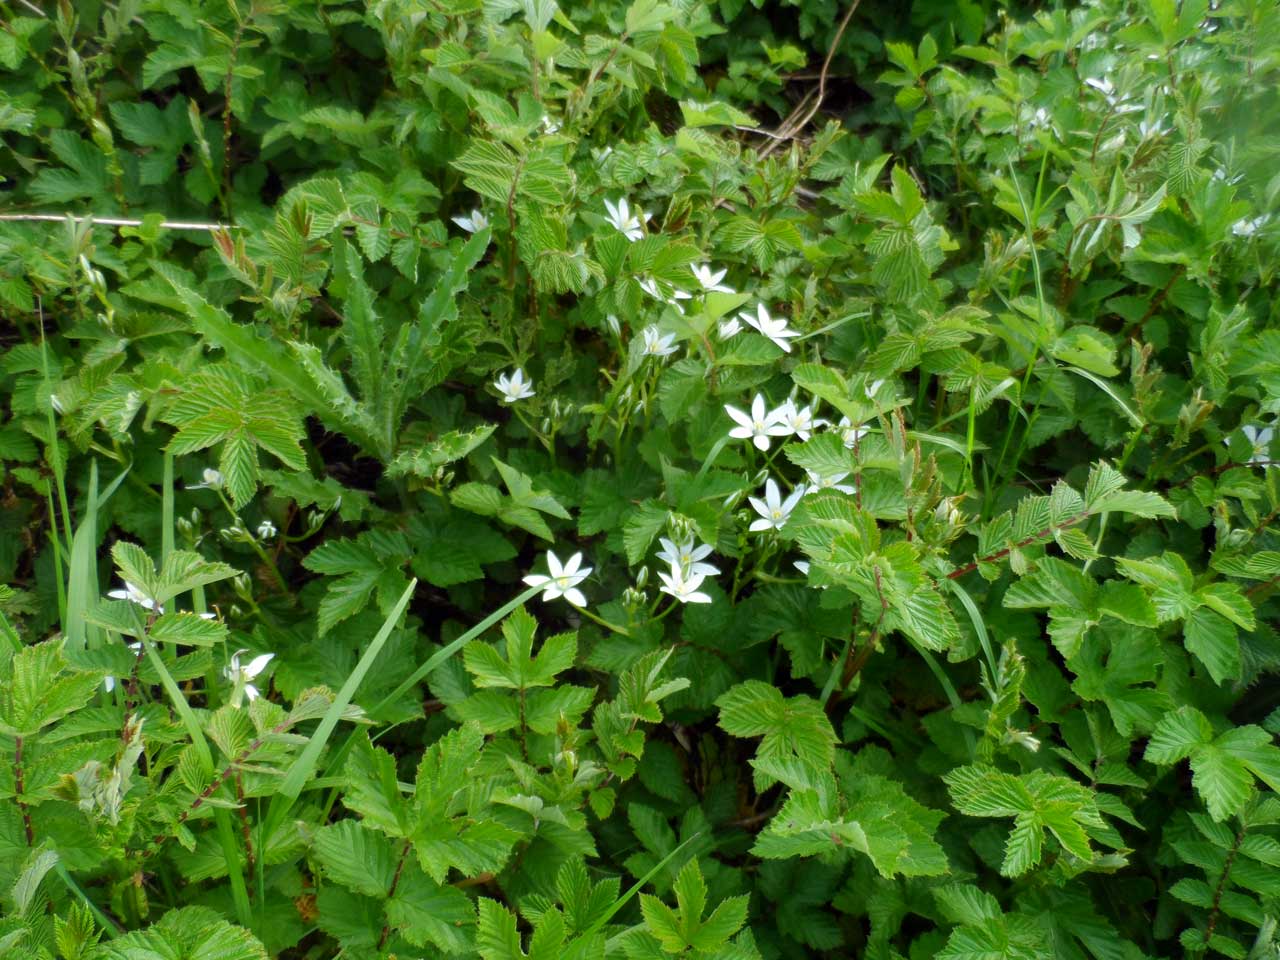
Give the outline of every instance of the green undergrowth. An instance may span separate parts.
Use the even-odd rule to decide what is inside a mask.
[[[1278,309],[1280,10],[1274,0],[1103,0],[1077,5],[497,0],[140,0],[0,3],[0,847],[0,956],[29,960],[479,957],[483,960],[842,958],[1280,958],[1280,537]]]

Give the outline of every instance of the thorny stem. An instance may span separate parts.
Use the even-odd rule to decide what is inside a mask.
[[[292,726],[292,721],[286,719],[258,737],[230,761],[192,801],[190,805],[179,816],[173,826],[178,827],[185,823],[189,818],[218,788],[226,779],[236,772],[236,768],[245,762],[264,745],[269,738],[285,732]],[[153,856],[172,835],[156,834],[151,841],[151,847],[143,852],[142,856],[144,860]]]
[[[1079,514],[1066,520],[1059,524],[1051,525],[1016,543],[986,556],[975,560],[946,574],[947,580],[955,580],[979,568],[982,564],[996,561],[1023,547],[1028,546],[1054,534],[1056,531],[1068,528],[1092,516],[1091,511],[1084,511]]]
[[[1237,834],[1224,862],[1223,870],[1216,887],[1208,920],[1206,926],[1203,942],[1208,945],[1213,937],[1220,912],[1220,904],[1233,863],[1245,836],[1246,828],[1242,827]]]
[[[395,895],[411,846],[410,841],[406,838],[402,844],[401,850],[391,883],[387,895],[387,900],[390,901]],[[384,922],[377,945],[379,951],[384,947],[390,933],[390,922]]]
[[[878,642],[884,619],[889,609],[887,600],[883,593],[881,572],[878,565],[874,569],[875,586],[880,605],[880,614],[865,643],[859,647],[849,646],[849,657],[839,686],[844,690],[864,666],[874,651]]]
[[[16,801],[22,814],[26,842],[29,847],[34,846],[34,833],[28,805],[24,798],[25,791],[23,761],[24,740],[23,736],[16,736],[15,741],[14,776]]]

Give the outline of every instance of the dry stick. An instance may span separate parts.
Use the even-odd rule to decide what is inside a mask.
[[[790,116],[779,129],[779,133],[791,139],[802,130],[819,110],[825,98],[826,86],[830,66],[835,54],[853,14],[859,6],[860,0],[853,0],[841,21],[828,51],[819,75],[817,94],[809,108],[798,121],[793,122]],[[782,140],[776,138],[761,151],[761,159],[768,157]],[[804,101],[793,113],[793,117],[802,109]]]
[[[77,223],[90,222],[107,226],[139,227],[143,225],[143,220],[128,218],[114,218],[87,216],[78,216],[70,214],[0,214],[0,222],[65,222],[69,220]],[[166,220],[158,224],[162,229],[196,231],[215,231],[239,228],[235,225],[228,225],[217,223],[208,223],[173,221]]]

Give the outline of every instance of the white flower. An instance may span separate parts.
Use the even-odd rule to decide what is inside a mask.
[[[778,485],[770,477],[766,482],[764,500],[753,497],[749,498],[750,503],[761,517],[751,523],[749,530],[754,532],[772,529],[781,530],[805,491],[804,484],[797,485],[786,499],[782,501]]]
[[[681,603],[711,603],[712,599],[709,595],[698,590],[705,578],[702,573],[692,573],[687,576],[679,566],[673,566],[670,574],[659,572],[658,576],[664,584],[659,588],[661,592],[666,593],[672,596]]]
[[[548,115],[543,115],[541,122],[541,126],[544,132],[548,134],[556,134],[561,130],[562,124]]]
[[[1251,425],[1244,425],[1240,429],[1252,446],[1250,459],[1246,462],[1250,465],[1272,466],[1269,449],[1274,433],[1273,427],[1258,427]],[[1229,445],[1229,437],[1222,442]]]
[[[452,217],[451,221],[467,232],[474,234],[490,226],[490,221],[478,207],[471,211],[469,215]]]
[[[700,574],[704,576],[719,574],[719,569],[708,563],[702,562],[713,550],[712,545],[704,544],[694,547],[695,540],[691,537],[678,544],[667,538],[658,538],[662,549],[657,554],[658,558],[668,562],[674,569],[678,568],[685,575]]]
[[[803,560],[793,561],[793,566],[807,577],[810,571],[810,562]]]
[[[1139,136],[1144,140],[1149,138],[1162,136],[1170,131],[1171,128],[1165,123],[1164,118],[1157,118],[1145,117],[1139,121],[1138,128]]]
[[[119,589],[107,592],[107,596],[114,599],[127,600],[140,606],[149,611],[153,611],[159,614],[163,613],[163,608],[159,606],[136,586],[125,580],[123,589]]]
[[[202,473],[202,483],[190,484],[185,487],[190,490],[199,489],[217,489],[222,487],[224,483],[224,478],[221,472],[215,469],[209,468],[205,468]]]
[[[257,535],[259,540],[268,540],[276,535],[277,529],[274,524],[270,519],[264,519],[257,528]]]
[[[666,299],[659,289],[655,280],[649,277],[643,277],[638,280],[639,285],[643,291],[655,299],[662,300]]]
[[[665,298],[665,302],[672,306],[683,316],[684,310],[680,303],[681,300],[688,300],[692,298],[692,294],[677,288],[673,288],[671,297]]]
[[[829,475],[821,475],[814,471],[806,470],[812,485],[807,489],[809,493],[825,490],[835,490],[849,494],[855,494],[855,489],[852,485],[840,483],[849,475],[848,471]]]
[[[729,436],[738,439],[752,439],[756,447],[762,451],[768,450],[770,445],[770,437],[787,436],[791,432],[788,427],[778,422],[778,410],[767,412],[764,397],[759,393],[754,398],[750,415],[730,405],[725,405],[725,410],[738,425],[730,430]]]
[[[562,566],[557,556],[550,549],[547,553],[547,566],[551,576],[530,574],[524,577],[523,582],[531,586],[546,587],[541,598],[544,602],[563,597],[576,606],[585,607],[587,603],[585,596],[577,589],[577,585],[583,582],[592,571],[591,567],[579,568],[583,557],[580,552],[574,554]]]
[[[843,444],[846,448],[851,449],[869,432],[869,428],[862,425],[854,426],[846,415],[837,423],[836,430],[840,433]]]
[[[866,386],[864,391],[867,398],[874,402],[876,395],[885,382],[885,379],[876,379]]]
[[[511,404],[519,400],[529,398],[535,395],[532,385],[532,380],[527,380],[521,368],[517,368],[511,375],[501,374],[495,382],[494,387],[502,394],[501,402]]]
[[[644,343],[642,353],[645,356],[665,357],[675,352],[677,348],[674,345],[674,334],[661,334],[657,326],[651,324],[642,331]]]
[[[799,333],[788,328],[786,319],[773,319],[763,304],[759,304],[754,318],[748,311],[739,314],[740,318],[764,335],[785,352],[790,352],[790,345],[786,342],[788,338],[798,337]]]
[[[1246,238],[1254,236],[1258,230],[1264,227],[1269,218],[1265,214],[1254,218],[1242,219],[1237,221],[1232,225],[1231,230],[1232,234],[1236,236]]]
[[[807,441],[812,431],[825,422],[814,418],[812,407],[797,408],[793,400],[789,399],[775,412],[779,422],[785,425],[789,431],[803,441]]]
[[[731,339],[743,330],[740,321],[736,318],[732,318],[726,321],[722,321],[719,325],[718,331],[720,339],[725,340]]]
[[[628,240],[635,241],[643,238],[644,233],[641,216],[647,221],[649,214],[640,210],[641,217],[632,213],[628,201],[624,198],[619,198],[616,205],[607,199],[604,202],[608,212],[607,217],[609,223],[626,236]]]
[[[229,665],[223,671],[224,677],[235,686],[229,701],[234,707],[239,707],[242,693],[251,702],[260,696],[260,691],[250,681],[258,677],[274,657],[273,653],[261,654],[243,666],[240,661],[241,655],[250,652],[246,649],[241,649],[232,655]]]
[[[1127,113],[1143,109],[1140,104],[1130,102],[1131,98],[1127,96],[1122,97],[1117,94],[1115,86],[1108,77],[1100,78],[1086,78],[1084,82],[1100,92],[1109,105],[1118,114]]]
[[[705,292],[717,291],[731,294],[737,292],[721,282],[727,273],[727,269],[722,269],[713,273],[711,266],[703,263],[702,265],[691,265],[690,269]]]

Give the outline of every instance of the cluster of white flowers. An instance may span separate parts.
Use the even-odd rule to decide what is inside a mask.
[[[705,562],[705,558],[713,551],[709,544],[696,545],[694,537],[690,536],[677,543],[667,538],[660,538],[661,551],[657,554],[658,558],[667,561],[670,566],[670,573],[658,572],[663,584],[659,589],[673,597],[681,603],[711,603],[713,598],[699,589],[707,576],[715,576],[721,571],[713,565]]]
[[[768,410],[763,394],[756,394],[749,414],[727,403],[724,408],[737,425],[729,430],[729,436],[736,439],[750,439],[759,450],[768,451],[772,437],[798,436],[802,440],[808,440],[812,432],[822,426],[829,426],[828,422],[815,417],[811,406],[798,407],[791,398],[773,410]]]

